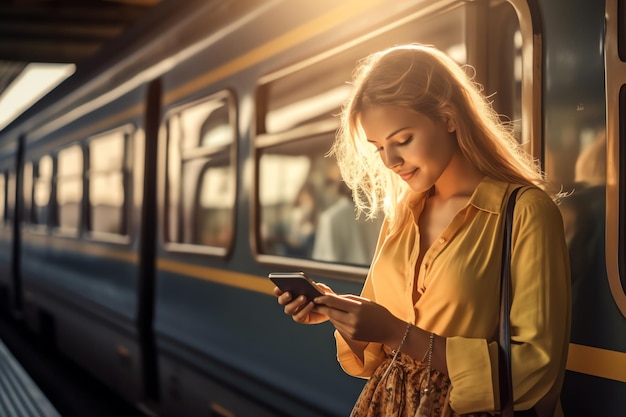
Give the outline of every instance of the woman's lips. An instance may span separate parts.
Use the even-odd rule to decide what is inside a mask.
[[[405,181],[409,180],[418,170],[417,168],[411,171],[397,174]]]

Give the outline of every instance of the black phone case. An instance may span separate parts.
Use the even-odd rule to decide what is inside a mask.
[[[323,294],[308,277],[301,273],[271,273],[268,278],[273,281],[282,292],[291,292],[293,299],[303,294],[308,300],[312,300],[317,297],[323,295]]]

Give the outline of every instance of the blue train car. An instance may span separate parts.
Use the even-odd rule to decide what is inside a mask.
[[[513,123],[517,138],[541,164],[548,180],[570,195],[561,203],[572,261],[573,312],[572,335],[562,400],[567,416],[620,416],[626,405],[626,303],[624,269],[624,162],[626,86],[626,4],[624,0],[590,1],[521,0],[363,0],[355,1],[241,0],[228,1],[164,1],[154,12],[77,69],[75,74],[0,132],[0,301],[25,324],[137,407],[154,416],[347,416],[364,382],[344,374],[337,363],[331,325],[299,326],[277,304],[267,274],[274,271],[303,271],[339,292],[359,293],[376,243],[380,220],[356,219],[332,159],[325,157],[338,127],[337,113],[348,93],[352,69],[360,58],[388,46],[416,42],[435,45],[473,72],[501,114]],[[347,227],[348,234],[329,227],[334,219]]]
[[[66,121],[61,117],[24,136],[25,202],[22,221],[19,271],[23,285],[24,322],[78,363],[98,376],[106,383],[117,387],[118,391],[134,402],[141,398],[143,349],[138,323],[143,300],[139,297],[142,275],[140,258],[142,227],[141,215],[143,188],[142,184],[144,113],[145,85],[139,87],[89,112],[77,115]]]

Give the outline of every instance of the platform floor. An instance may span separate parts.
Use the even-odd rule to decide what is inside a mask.
[[[2,343],[0,354],[2,363],[0,370],[0,417],[147,417],[136,408],[126,403],[102,384],[57,352],[48,348],[29,332],[17,325],[13,319],[0,313],[0,339]],[[5,384],[20,386],[17,390],[23,394],[9,393]],[[16,377],[21,383],[15,382]]]
[[[0,416],[13,417],[60,417],[60,415],[54,407],[2,341],[0,341]]]

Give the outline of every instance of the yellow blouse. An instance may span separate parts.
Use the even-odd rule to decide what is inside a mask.
[[[420,241],[417,221],[423,209],[425,194],[415,200],[413,210],[416,222],[407,222],[397,234],[389,237],[387,222],[382,228],[374,259],[362,292],[362,296],[385,306],[392,314],[421,328],[447,338],[446,356],[451,384],[451,407],[459,414],[496,409],[497,403],[497,333],[499,317],[499,290],[503,227],[502,216],[509,194],[516,187],[507,183],[486,178],[478,186],[465,208],[460,211],[425,254],[417,279],[419,300],[413,305],[413,288]],[[518,195],[514,216],[511,270],[512,274],[512,296],[511,318],[513,382],[516,409],[529,409],[556,384],[562,384],[569,340],[570,318],[570,277],[568,253],[559,209],[544,191],[526,186]],[[338,359],[343,369],[353,376],[370,377],[389,349],[377,343],[371,343],[366,347],[363,364],[341,337],[336,331]],[[562,413],[559,406],[555,416]]]

